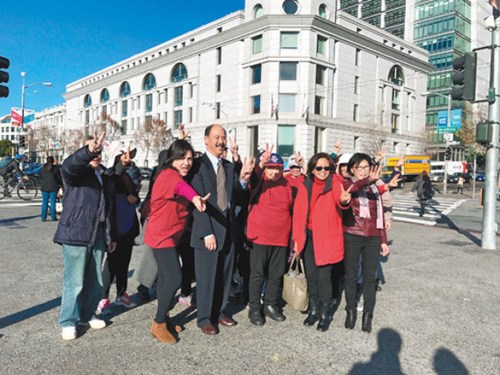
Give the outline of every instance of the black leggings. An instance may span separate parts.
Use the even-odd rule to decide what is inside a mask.
[[[112,282],[116,276],[117,297],[121,297],[126,292],[128,283],[128,270],[131,259],[133,244],[129,241],[118,241],[116,249],[113,253],[108,253],[103,272],[103,287],[104,289],[103,298],[108,298]]]
[[[167,248],[152,249],[157,263],[158,269],[157,292],[158,306],[155,320],[158,323],[164,323],[166,315],[175,305],[175,295],[181,284],[182,280],[182,276],[178,253],[175,247]]]

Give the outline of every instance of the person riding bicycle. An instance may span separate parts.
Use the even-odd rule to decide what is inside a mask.
[[[9,196],[10,194],[8,190],[8,186],[17,179],[16,174],[22,177],[26,176],[25,175],[20,167],[20,164],[25,155],[17,154],[5,167],[3,174],[4,185],[3,186],[5,196]]]

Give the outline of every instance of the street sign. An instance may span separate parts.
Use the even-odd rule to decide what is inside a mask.
[[[448,127],[448,111],[439,111],[437,118],[437,127],[438,133],[455,133],[461,129],[462,121],[462,109],[455,109],[451,111],[451,121]]]

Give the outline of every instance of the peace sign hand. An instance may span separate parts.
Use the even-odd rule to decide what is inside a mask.
[[[337,139],[334,146],[333,151],[336,155],[339,155],[340,153],[342,144],[340,139]]]
[[[130,150],[130,144],[127,148],[127,151],[120,156],[120,159],[123,166],[126,166],[130,164],[131,163]]]
[[[369,179],[370,182],[374,182],[380,179],[381,172],[382,170],[382,166],[380,165],[376,166],[373,166],[370,168]]]
[[[396,188],[398,185],[401,180],[402,182],[402,178],[400,174],[398,172],[397,175],[396,173],[392,179],[391,179],[387,185],[392,188]]]
[[[300,153],[300,151],[296,151],[294,154],[295,156],[295,160],[300,167],[302,167],[304,160]]]
[[[265,165],[271,158],[272,151],[274,147],[274,145],[269,146],[269,144],[266,144],[266,150],[262,153],[260,157],[260,161],[259,166],[260,164],[261,169],[263,169]]]
[[[347,206],[350,203],[351,199],[351,194],[350,192],[354,185],[351,185],[346,191],[344,188],[342,184],[341,185],[341,191],[340,202],[343,206]]]
[[[229,142],[229,149],[233,156],[233,161],[237,162],[238,161],[240,160],[240,157],[238,153],[239,147],[236,141],[236,137],[230,137]]]
[[[88,146],[90,152],[93,153],[98,153],[102,152],[103,146],[103,141],[107,131],[103,131],[103,132],[99,138],[98,139],[97,133],[97,129],[96,131],[95,129],[94,134],[93,142],[90,142]]]
[[[255,166],[255,158],[251,157],[250,158],[246,158],[243,160],[242,167],[240,174],[240,179],[248,182],[249,181]]]
[[[185,128],[184,124],[179,124],[178,129],[179,134],[178,139],[180,140],[184,140],[188,137],[190,132],[185,130]]]

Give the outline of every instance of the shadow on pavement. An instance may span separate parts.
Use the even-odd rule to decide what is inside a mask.
[[[0,319],[0,329],[4,328],[43,313],[61,305],[61,297],[58,297],[51,300],[29,308],[7,316]]]
[[[473,234],[469,231],[460,229],[447,215],[442,215],[436,220],[436,224],[440,225],[438,224],[444,225],[451,229],[455,230],[460,234],[464,235],[466,237],[475,244],[479,246],[481,245],[481,239]]]
[[[469,372],[464,364],[449,350],[445,348],[440,348],[434,353],[433,366],[434,369],[438,375],[468,375]]]
[[[37,215],[31,215],[33,216],[17,217],[16,217],[5,219],[0,220],[0,226],[5,226],[20,227],[22,226],[16,222],[21,221],[28,220],[32,219],[41,217],[38,215]]]

